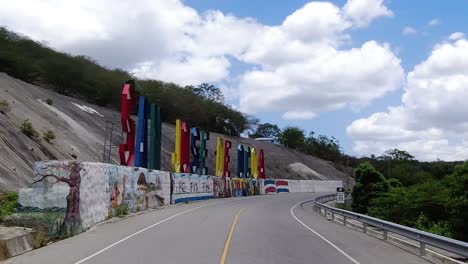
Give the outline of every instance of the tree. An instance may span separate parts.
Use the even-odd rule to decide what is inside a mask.
[[[352,207],[353,211],[366,214],[368,212],[368,208],[372,200],[378,197],[389,190],[390,186],[384,176],[379,172],[378,172],[370,163],[366,162],[361,164],[356,168],[355,172],[356,180],[356,184],[353,189],[352,194],[353,200]]]
[[[206,83],[203,83],[195,87],[191,86],[186,87],[190,89],[195,93],[195,94],[209,100],[220,103],[224,103],[224,96],[220,88],[214,86],[214,85]]]
[[[324,135],[320,135],[316,138],[314,132],[310,132],[309,136],[305,139],[305,153],[327,160],[335,162],[339,161],[341,157],[341,154],[339,142],[336,138],[333,137],[329,138]]]
[[[393,161],[410,161],[414,160],[414,156],[407,152],[408,151],[400,150],[395,148],[395,149],[388,150],[383,153],[381,157],[378,157],[383,160],[387,160],[389,159]]]
[[[80,186],[81,180],[80,169],[81,169],[78,162],[71,162],[64,165],[60,165],[59,168],[65,170],[69,171],[69,177],[58,176],[51,172],[53,169],[58,167],[56,165],[52,165],[46,166],[43,171],[46,173],[39,173],[36,175],[36,179],[34,183],[40,182],[44,180],[49,177],[55,178],[56,182],[52,184],[60,182],[66,183],[70,187],[69,192],[66,198],[67,202],[67,206],[65,215],[63,223],[61,227],[61,232],[63,236],[72,235],[79,231],[80,225],[80,212],[79,208],[80,200]]]
[[[302,150],[304,147],[304,143],[305,139],[304,132],[300,128],[291,126],[284,129],[280,136],[280,140],[283,145],[292,149],[298,150]]]
[[[461,165],[456,166],[454,173],[445,179],[446,184],[450,193],[448,202],[449,208],[450,218],[449,220],[452,224],[455,237],[456,238],[464,241],[468,241],[468,230],[466,227],[466,222],[468,218],[468,162],[466,162]]]
[[[260,123],[252,136],[255,138],[263,137],[270,138],[279,138],[281,131],[279,127],[275,124],[265,123],[261,124]]]

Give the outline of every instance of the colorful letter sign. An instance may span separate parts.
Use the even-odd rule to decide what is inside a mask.
[[[225,140],[224,143],[224,148],[223,155],[224,153],[223,164],[223,176],[226,177],[230,177],[229,165],[230,161],[230,157],[229,152],[231,148],[232,144],[231,141],[227,140]]]
[[[120,161],[121,165],[129,166],[133,164],[135,145],[135,122],[131,118],[131,112],[135,106],[134,87],[134,82],[131,80],[126,82],[123,86],[121,98],[121,119],[122,129],[125,134],[126,142],[119,144],[119,151]]]
[[[175,133],[175,147],[174,151],[171,156],[171,163],[172,171],[176,172],[180,172],[180,159],[181,139],[181,120],[179,119],[176,120]]]
[[[138,118],[137,137],[135,149],[135,159],[134,166],[137,167],[147,168],[148,162],[148,140],[147,111],[146,96],[140,96]]]
[[[152,169],[159,170],[161,169],[161,147],[162,125],[160,111],[160,107],[153,103],[150,107],[150,118],[151,122],[150,127],[150,134],[149,157],[149,162],[148,169]]]

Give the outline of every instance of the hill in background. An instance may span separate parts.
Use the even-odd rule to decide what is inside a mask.
[[[84,161],[103,162],[104,143],[106,121],[115,122],[113,146],[117,146],[121,138],[120,115],[118,111],[88,103],[81,100],[56,93],[49,89],[39,87],[14,78],[4,73],[0,73],[0,100],[5,100],[10,106],[10,111],[0,115],[0,187],[0,191],[16,190],[18,188],[27,186],[32,183],[32,169],[35,161],[53,159],[75,159]],[[272,178],[334,180],[342,180],[346,182],[346,175],[334,167],[332,163],[280,146],[239,137],[211,133],[208,143],[208,163],[209,173],[213,173],[215,165],[215,154],[216,136],[232,141],[230,170],[232,174],[236,174],[237,154],[236,148],[238,144],[246,144],[256,148],[262,148],[265,152],[265,160],[266,176]],[[162,170],[170,170],[170,156],[174,148],[175,127],[164,122],[162,134]],[[28,118],[33,127],[39,134],[39,138],[34,140],[26,136],[20,129],[22,122]],[[44,132],[52,130],[56,137],[49,143],[42,137]],[[117,149],[113,150],[110,163],[118,163]]]

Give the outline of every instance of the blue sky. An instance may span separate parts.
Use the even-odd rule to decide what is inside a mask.
[[[351,46],[359,46],[364,42],[372,39],[377,41],[390,43],[391,47],[398,55],[406,72],[412,70],[415,65],[426,59],[432,50],[433,46],[445,39],[454,32],[467,32],[468,22],[468,3],[465,7],[460,1],[413,0],[411,1],[386,1],[386,6],[394,12],[394,17],[377,19],[368,28],[352,30],[351,34],[352,42]],[[256,114],[262,121],[275,123],[282,127],[291,126],[299,126],[307,132],[311,131],[329,136],[334,136],[340,140],[344,152],[355,154],[352,149],[351,142],[346,134],[345,128],[355,120],[366,117],[375,112],[386,110],[388,106],[400,105],[403,92],[401,89],[374,101],[369,105],[357,111],[346,109],[330,112],[322,113],[315,119],[303,121],[290,121],[279,118],[280,113],[264,113]],[[257,1],[239,0],[187,0],[183,2],[202,13],[214,9],[241,17],[252,17],[263,24],[274,25],[281,24],[286,17],[310,1],[302,0],[276,1],[261,0]],[[242,63],[234,62],[231,70],[234,74],[243,72],[248,66]],[[418,33],[411,35],[403,35],[402,31],[407,26],[414,28]],[[344,5],[346,1],[330,1],[340,6]],[[439,24],[435,25],[428,24],[434,19],[438,19]]]
[[[320,2],[300,0],[277,1],[251,0],[80,0],[16,1],[0,0],[0,25],[46,43],[54,49],[72,54],[84,54],[111,68],[118,67],[128,70],[140,78],[156,79],[184,85],[196,85],[203,82],[213,83],[222,88],[230,104],[242,111],[260,118],[262,122],[276,123],[281,127],[292,125],[301,127],[306,131],[336,137],[341,143],[344,152],[358,156],[374,154],[378,155],[391,148],[407,150],[421,160],[468,160],[468,105],[465,100],[468,96],[468,6],[465,1],[413,0],[333,0]]]

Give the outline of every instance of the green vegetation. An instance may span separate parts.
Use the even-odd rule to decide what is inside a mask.
[[[305,141],[304,131],[301,129],[297,127],[286,127],[280,136],[280,142],[285,146],[296,150],[301,151],[304,149]]]
[[[389,190],[389,184],[382,174],[376,170],[370,163],[362,163],[355,171],[356,184],[353,189],[352,193],[353,201],[352,207],[353,211],[360,213],[367,213],[370,202],[381,194]]]
[[[352,210],[361,213],[367,213],[372,216],[437,234],[461,240],[468,241],[468,232],[465,226],[468,215],[468,162],[452,166],[452,173],[437,179],[432,175],[427,179],[407,185],[402,184],[395,178],[387,179],[368,162],[362,164],[355,170],[356,176],[356,184],[352,192],[353,199]],[[411,161],[417,169],[419,162]],[[434,162],[433,166],[439,166],[439,162]],[[395,162],[397,158],[393,157],[391,161]]]
[[[18,201],[18,193],[14,192],[10,192],[4,195],[0,195],[0,221],[2,221],[6,216],[10,215],[15,212],[16,212],[16,209]]]
[[[23,121],[20,127],[22,133],[28,137],[34,140],[36,140],[39,138],[39,134],[34,128],[32,124],[29,120],[30,119],[27,119]]]
[[[129,214],[129,209],[127,204],[121,203],[123,204],[118,205],[115,209],[115,216],[119,217],[123,217]]]
[[[11,111],[11,108],[9,103],[7,102],[9,101],[4,100],[0,100],[0,113],[5,114]]]
[[[254,138],[264,137],[267,138],[279,138],[281,134],[281,129],[275,124],[265,123],[263,124],[259,124],[255,132],[251,136]]]
[[[299,127],[288,127],[281,131],[277,125],[268,123],[260,124],[257,118],[240,113],[224,102],[224,97],[220,89],[208,83],[184,87],[171,83],[154,80],[142,80],[136,79],[136,95],[145,95],[150,102],[157,103],[161,108],[162,121],[172,123],[178,118],[185,120],[191,125],[213,132],[236,136],[245,131],[256,137],[277,137],[285,146],[332,162],[343,169],[346,165],[356,169],[356,185],[353,190],[353,210],[410,226],[468,241],[468,232],[465,226],[468,216],[468,163],[456,162],[419,162],[408,152],[396,149],[390,150],[379,156],[357,158],[343,154],[338,140],[311,132],[307,137]],[[82,99],[87,102],[119,109],[122,83],[134,77],[129,73],[120,69],[110,69],[101,66],[88,57],[71,55],[57,52],[44,45],[0,27],[0,67],[2,71],[16,78],[48,88],[62,94]],[[20,127],[22,133],[36,141],[40,136],[29,120],[24,120]],[[0,100],[0,113],[4,114],[12,109],[6,100]],[[116,209],[117,216],[128,214],[128,208],[124,205]],[[46,132],[43,137],[49,143],[54,137],[53,133]],[[11,207],[1,204],[1,213],[10,212]],[[51,105],[53,100],[47,99],[46,103]],[[69,155],[76,159],[76,154]]]
[[[55,133],[51,130],[47,130],[47,131],[43,133],[43,138],[47,143],[52,144],[52,140],[54,140],[56,138]]]
[[[62,94],[82,99],[101,106],[108,106],[120,110],[120,103],[121,89],[124,82],[133,78],[131,74],[121,69],[109,69],[101,66],[87,56],[75,56],[54,51],[43,44],[9,31],[4,28],[0,27],[0,67],[2,71],[16,78],[48,88]],[[204,83],[197,86],[182,87],[175,84],[152,80],[140,80],[136,79],[136,95],[145,95],[152,102],[159,104],[161,108],[162,122],[174,123],[176,118],[183,119],[191,125],[209,131],[237,136],[252,125],[250,119],[245,115],[224,103],[224,97],[220,89],[212,85]]]

